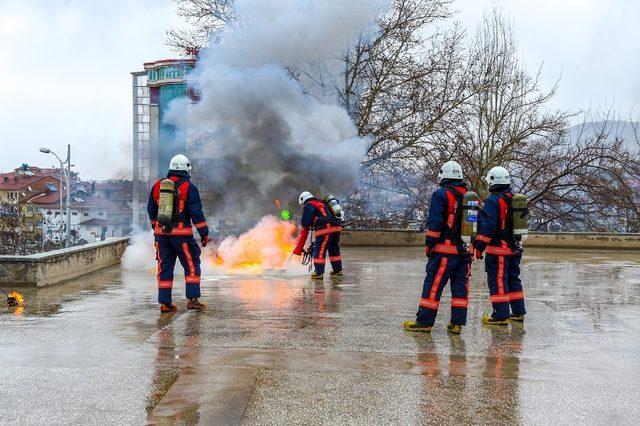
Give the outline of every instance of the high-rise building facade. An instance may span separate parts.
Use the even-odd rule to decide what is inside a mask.
[[[143,71],[132,72],[133,122],[133,204],[134,224],[147,229],[149,225],[146,213],[146,203],[149,189],[153,181],[165,175],[169,161],[173,155],[188,152],[187,136],[179,122],[186,118],[188,93],[185,77],[195,66],[195,57],[184,59],[168,59],[145,63]]]

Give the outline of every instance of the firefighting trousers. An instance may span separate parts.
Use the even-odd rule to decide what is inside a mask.
[[[326,234],[315,238],[313,253],[313,257],[314,269],[317,274],[323,274],[325,270],[325,266],[328,252],[328,257],[334,272],[338,272],[342,270],[342,263],[339,244],[340,242],[340,232],[334,232],[336,233]]]
[[[450,281],[451,293],[451,324],[465,325],[466,321],[469,298],[469,289],[471,273],[471,257],[470,253],[452,255],[436,253],[431,253],[426,268],[426,272],[420,304],[417,314],[417,322],[424,325],[433,326],[436,318],[442,293],[447,281]]]
[[[520,278],[520,265],[522,257],[522,253],[519,253],[507,256],[486,255],[485,266],[487,274],[489,291],[493,309],[493,318],[500,319],[505,319],[509,317],[511,311],[515,315],[521,315],[526,314],[524,298],[524,294]]]
[[[187,298],[200,298],[200,282],[201,278],[200,259],[200,248],[193,237],[165,236],[155,236],[155,243],[157,266],[158,302],[164,304],[172,303],[172,293],[174,270],[176,258],[180,261],[185,273],[186,293]]]

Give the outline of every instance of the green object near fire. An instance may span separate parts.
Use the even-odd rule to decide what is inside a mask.
[[[289,210],[283,209],[280,214],[281,219],[286,221],[291,219],[291,213]]]

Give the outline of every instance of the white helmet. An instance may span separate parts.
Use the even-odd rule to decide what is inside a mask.
[[[308,200],[311,198],[313,198],[313,193],[312,195],[309,191],[305,191],[301,193],[299,197],[299,204],[302,205]]]
[[[500,166],[496,166],[490,170],[484,180],[489,184],[489,186],[505,184],[511,184],[511,181],[509,173],[505,168]]]
[[[177,154],[170,161],[169,170],[178,171],[182,171],[191,172],[191,164],[186,156],[181,154]]]
[[[458,162],[454,161],[449,161],[443,164],[438,174],[438,180],[447,179],[451,179],[462,180],[464,177],[463,173],[462,168]]]

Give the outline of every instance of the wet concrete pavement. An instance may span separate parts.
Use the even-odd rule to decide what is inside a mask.
[[[449,289],[445,289],[438,320],[430,335],[403,332],[401,322],[414,316],[424,274],[424,259],[416,248],[345,249],[346,277],[326,280],[315,284],[306,277],[209,277],[203,284],[203,298],[210,306],[206,312],[185,311],[183,283],[175,283],[174,295],[181,311],[161,316],[157,310],[154,276],[150,271],[132,272],[113,267],[69,283],[46,289],[24,291],[28,303],[21,312],[4,306],[0,318],[0,348],[2,372],[0,423],[23,423],[204,424],[317,424],[556,423],[635,424],[640,413],[640,256],[636,253],[529,250],[524,257],[523,273],[528,313],[526,324],[494,329],[479,324],[483,312],[491,312],[481,264],[474,265],[469,323],[460,337],[447,335]]]

